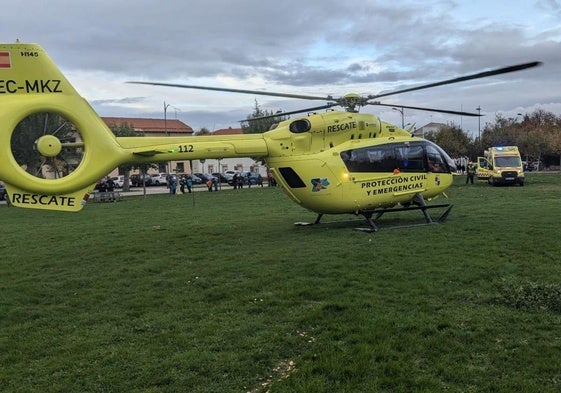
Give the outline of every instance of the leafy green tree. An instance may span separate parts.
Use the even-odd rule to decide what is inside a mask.
[[[501,115],[497,115],[494,123],[487,123],[482,135],[481,154],[483,149],[492,146],[499,146],[514,145],[518,146],[521,152],[522,156],[529,160],[541,160],[543,156],[550,155],[561,156],[561,117],[554,115],[556,114],[539,109],[531,113],[523,115],[523,119],[519,122],[517,118],[507,118]]]
[[[461,130],[458,126],[451,124],[440,128],[438,131],[432,131],[425,134],[425,138],[434,142],[444,149],[451,157],[464,157],[470,155],[470,145],[473,143],[467,133]]]
[[[541,110],[537,110],[525,116],[521,124],[522,128],[520,144],[526,155],[535,159],[541,160],[542,156],[548,154],[560,154],[561,146],[561,136],[560,131],[561,119],[552,113]]]
[[[242,127],[243,133],[247,134],[254,133],[262,133],[267,131],[273,128],[280,122],[289,118],[281,114],[277,116],[272,111],[262,110],[256,99],[253,113],[247,116],[246,121],[242,123]],[[273,117],[261,118],[267,116],[271,116]]]
[[[495,122],[486,124],[481,136],[481,140],[483,149],[493,146],[507,146],[518,145],[519,139],[519,128],[515,118],[507,118],[500,114],[495,115]]]

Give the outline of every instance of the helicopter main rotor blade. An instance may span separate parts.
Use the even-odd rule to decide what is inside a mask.
[[[295,94],[272,92],[253,90],[237,89],[213,87],[192,85],[178,84],[154,82],[130,81],[126,83],[136,84],[160,86],[204,90],[228,92],[269,96],[300,99],[315,100],[330,101],[334,99],[332,97],[303,95]]]
[[[278,112],[272,115],[263,116],[259,117],[245,119],[243,120],[239,120],[239,122],[248,122],[255,121],[272,118],[277,117],[287,116],[289,115],[302,113],[306,112],[310,112],[318,110],[326,109],[339,105],[336,103],[331,103],[333,104],[329,104],[321,106],[286,112]]]
[[[496,69],[494,70],[486,71],[442,81],[419,86],[410,88],[403,89],[381,94],[372,95],[368,96],[368,99],[373,99],[414,91],[435,87],[450,84],[497,75],[507,73],[518,71],[538,66],[543,62],[535,61],[533,62],[525,63]]]
[[[420,107],[400,105],[395,105],[385,104],[377,102],[368,102],[368,105],[387,106],[387,107],[402,108],[418,110],[424,111],[428,111],[442,113],[458,115],[462,116],[466,116],[479,117],[484,115],[476,113],[472,113],[468,112],[458,111],[439,109],[434,108]]]

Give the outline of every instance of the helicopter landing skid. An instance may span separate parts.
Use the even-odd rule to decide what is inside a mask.
[[[377,232],[383,228],[379,228],[376,222],[384,213],[394,212],[418,210],[422,211],[425,219],[425,223],[405,225],[395,226],[382,229],[395,229],[428,225],[438,223],[443,223],[447,218],[453,206],[449,204],[439,204],[437,205],[429,205],[383,209],[371,211],[363,211],[359,213],[365,217],[368,227],[366,228],[355,228],[355,230],[367,232]],[[434,221],[428,211],[430,209],[434,209],[437,208],[447,208],[439,217],[439,218]],[[374,213],[375,217],[373,218]]]
[[[448,204],[426,205],[397,208],[380,209],[361,211],[357,213],[363,215],[369,227],[363,227],[355,228],[355,230],[369,233],[376,232],[380,230],[395,229],[429,225],[437,223],[443,223],[447,218],[453,206],[453,205]],[[425,219],[425,223],[420,223],[407,225],[403,225],[381,228],[375,223],[384,213],[411,211],[413,210],[422,210]],[[319,214],[314,222],[296,222],[295,226],[312,226],[320,224],[323,214]],[[434,221],[428,211],[430,209],[434,209],[437,208],[448,208]],[[337,223],[346,222],[344,221],[338,221]]]
[[[320,224],[320,221],[323,216],[323,214],[319,213],[315,221],[313,223],[309,222],[295,222],[294,225],[299,226],[310,226]]]

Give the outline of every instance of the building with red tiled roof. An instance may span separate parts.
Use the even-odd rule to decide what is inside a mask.
[[[194,131],[190,126],[177,119],[164,119],[142,118],[109,117],[102,117],[102,120],[106,123],[108,127],[118,127],[126,124],[132,127],[134,131],[143,133],[146,136],[186,136],[193,135]]]

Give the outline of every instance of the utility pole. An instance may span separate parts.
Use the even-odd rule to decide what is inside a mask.
[[[476,108],[475,108],[478,112],[478,139],[480,142],[481,138],[481,120],[480,122],[481,116],[481,107],[479,106]]]

